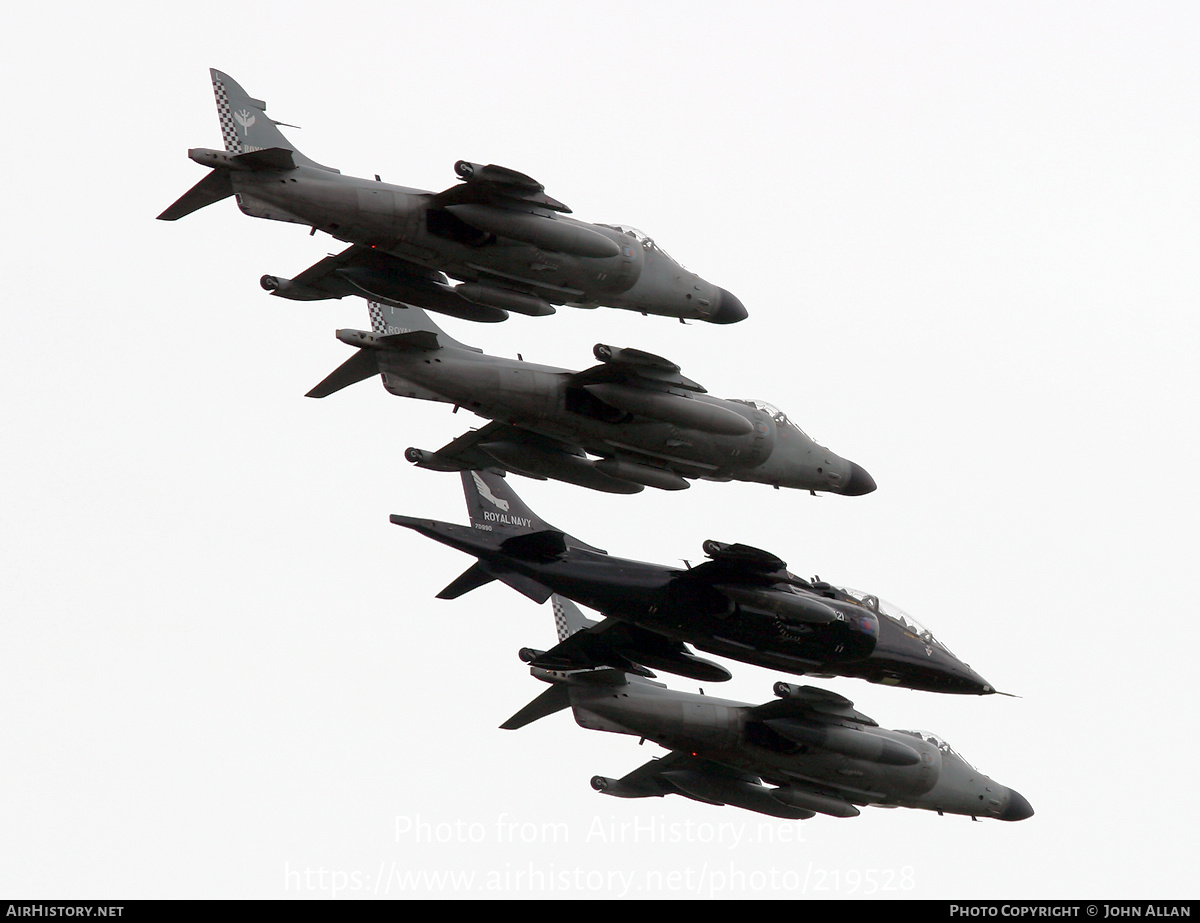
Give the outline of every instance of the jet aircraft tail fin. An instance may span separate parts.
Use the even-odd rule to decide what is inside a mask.
[[[579,549],[601,553],[606,552],[564,533],[545,521],[527,506],[510,485],[506,477],[491,470],[460,471],[470,521],[473,528],[488,532],[507,540],[536,533],[554,533],[561,536],[564,549]]]
[[[479,353],[483,351],[459,342],[444,332],[422,308],[407,304],[390,304],[368,300],[368,309],[372,327],[372,332],[378,336],[389,336],[419,331],[436,334],[439,347],[454,347]]]
[[[307,393],[307,397],[322,398],[382,372],[385,387],[392,393],[424,400],[450,402],[437,393],[408,381],[380,362],[380,352],[389,350],[431,352],[450,346],[475,351],[445,334],[421,308],[405,305],[390,305],[373,301],[367,301],[373,334],[369,336],[360,330],[338,330],[338,338],[359,350],[354,355]]]
[[[571,706],[570,686],[581,681],[591,685],[622,685],[630,682],[630,676],[607,666],[548,670],[535,665],[531,667],[531,675],[552,685],[501,725],[501,729],[519,729],[541,718]],[[586,618],[576,604],[561,595],[555,594],[551,597],[553,617],[560,643],[577,632],[591,628],[600,623]],[[521,655],[528,663],[538,652],[524,650]]]
[[[593,627],[599,623],[585,617],[575,602],[555,593],[552,597],[552,608],[559,640],[560,642],[579,631]]]
[[[280,124],[265,114],[266,102],[250,97],[242,87],[229,76],[215,69],[210,69],[220,126],[226,151],[237,154],[274,149],[289,151],[295,164],[334,172],[338,171],[315,162],[300,153],[279,129]]]
[[[534,577],[515,572],[510,566],[513,559],[548,562],[578,551],[601,554],[605,552],[564,533],[543,520],[526,505],[501,475],[488,471],[471,470],[460,472],[471,523],[465,526],[393,514],[390,521],[474,556],[479,560],[443,589],[437,598],[454,599],[497,579],[539,604],[551,597],[552,591]]]
[[[317,163],[299,152],[278,128],[280,124],[266,115],[264,101],[250,97],[236,81],[219,71],[210,69],[212,83],[224,145],[230,157],[205,149],[189,150],[189,156],[197,162],[213,167],[210,173],[158,216],[159,220],[173,221],[235,194],[229,170],[293,170],[299,165],[336,173],[341,171]]]

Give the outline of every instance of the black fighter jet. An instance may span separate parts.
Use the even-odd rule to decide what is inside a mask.
[[[613,557],[547,524],[516,495],[504,478],[486,470],[461,473],[471,522],[469,527],[393,514],[391,521],[474,556],[479,560],[438,595],[450,600],[497,579],[541,604],[555,593],[602,612],[604,620],[547,651],[525,650],[524,659],[535,667],[560,671],[607,666],[645,675],[639,664],[704,681],[730,679],[727,669],[693,655],[686,645],[739,661],[798,674],[857,677],[878,683],[945,693],[990,694],[995,689],[917,623],[872,595],[795,576],[776,555],[745,545],[706,541],[702,547],[710,560],[685,569]]]
[[[510,311],[536,316],[554,313],[554,305],[603,306],[728,325],[746,318],[748,312],[736,297],[684,268],[644,233],[623,225],[592,224],[565,217],[570,208],[545,194],[543,186],[529,176],[504,167],[460,161],[454,167],[460,182],[439,193],[344,175],[299,153],[265,112],[266,103],[252,97],[227,75],[212,69],[211,75],[225,150],[191,149],[188,157],[212,171],[157,217],[173,221],[232,195],[246,215],[308,226],[353,245],[290,279],[264,275],[260,284],[275,295],[295,300],[320,300],[360,294],[378,300],[416,304],[428,309],[478,321],[503,321]]]

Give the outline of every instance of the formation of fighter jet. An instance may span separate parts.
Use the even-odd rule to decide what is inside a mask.
[[[685,645],[735,660],[794,673],[856,677],[884,684],[944,693],[989,694],[996,690],[916,622],[870,595],[795,576],[776,555],[749,546],[708,541],[703,547],[710,560],[693,567],[681,568],[617,558],[584,543],[545,522],[520,499],[503,477],[486,471],[461,474],[471,523],[465,526],[393,514],[390,520],[479,559],[438,595],[450,600],[497,579],[539,603],[556,593],[601,612],[606,619],[546,652],[527,650],[524,658],[534,666],[558,671],[609,665],[637,672],[637,663],[707,682],[731,678],[724,666],[694,656]]]
[[[433,452],[409,447],[405,458],[419,466],[439,470],[501,469],[541,479],[551,478],[602,491],[633,494],[648,486],[671,490],[689,487],[688,478],[749,481],[785,487],[860,496],[877,487],[866,470],[817,444],[771,405],[757,401],[722,400],[708,395],[700,385],[680,374],[678,365],[643,351],[596,345],[594,353],[600,364],[579,372],[487,355],[450,338],[419,308],[370,303],[373,331],[338,330],[338,339],[357,348],[357,353],[308,393],[318,399],[371,376],[380,375],[387,390],[396,395],[452,403],[495,421]]]
[[[858,816],[863,805],[913,808],[1017,822],[1033,815],[1033,808],[1021,794],[995,782],[971,766],[939,738],[927,732],[884,730],[840,695],[815,687],[775,683],[776,700],[758,705],[675,691],[660,683],[616,669],[551,670],[534,665],[530,673],[551,686],[500,727],[514,730],[570,706],[580,727],[646,738],[672,751],[618,779],[596,776],[590,782],[596,791],[623,798],[661,797],[673,793],[702,803],[733,806],[780,818],[806,819],[818,813],[838,817]],[[561,645],[595,628],[568,600],[554,596],[554,612]]]
[[[353,245],[290,279],[264,275],[262,287],[284,298],[312,301],[360,294],[378,301],[417,304],[427,309],[479,321],[500,321],[511,311],[535,316],[554,313],[553,305],[604,306],[721,324],[738,322],[748,315],[738,298],[684,268],[646,235],[627,226],[592,224],[565,217],[571,209],[546,194],[542,185],[524,174],[503,167],[460,161],[454,164],[460,183],[438,193],[339,174],[299,153],[265,112],[266,103],[249,95],[225,73],[210,70],[225,150],[191,149],[188,157],[212,171],[157,217],[173,221],[232,195],[246,215],[305,225]]]
[[[865,469],[815,443],[778,409],[761,401],[716,399],[660,355],[596,344],[594,367],[574,371],[492,356],[448,337],[421,308],[485,323],[503,321],[510,311],[536,316],[555,313],[554,305],[604,306],[721,324],[741,322],[748,314],[737,297],[686,270],[645,235],[627,226],[582,223],[529,176],[497,165],[456,162],[457,184],[436,193],[344,175],[299,153],[258,101],[224,73],[210,71],[225,150],[191,149],[188,156],[211,171],[158,217],[171,222],[232,195],[246,215],[305,225],[351,245],[291,278],[263,275],[261,286],[278,297],[306,301],[362,296],[368,301],[373,330],[338,330],[337,337],[356,352],[307,395],[320,399],[377,374],[391,394],[462,406],[491,421],[434,452],[410,447],[404,457],[421,468],[460,472],[471,524],[465,526],[395,514],[390,520],[478,559],[438,595],[450,600],[497,579],[540,604],[552,596],[560,641],[547,651],[524,647],[519,655],[549,688],[501,725],[512,730],[569,707],[581,727],[648,738],[671,751],[618,779],[595,776],[593,789],[622,798],[678,796],[789,819],[856,816],[863,805],[915,808],[1016,822],[1034,815],[1027,799],[981,774],[932,733],[884,730],[840,695],[810,686],[775,683],[776,700],[756,705],[671,690],[655,680],[654,669],[710,683],[731,679],[729,670],[692,649],[797,675],[849,677],[925,691],[985,695],[996,690],[910,616],[874,595],[797,576],[774,554],[748,545],[706,541],[704,563],[675,567],[617,558],[546,523],[514,493],[504,471],[620,494],[687,488],[690,479],[737,480],[855,496],[877,487]],[[571,600],[600,611],[600,620],[587,619]]]

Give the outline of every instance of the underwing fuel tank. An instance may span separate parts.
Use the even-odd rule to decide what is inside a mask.
[[[785,819],[806,819],[814,816],[814,812],[805,808],[783,803],[775,797],[774,791],[765,786],[745,781],[711,776],[701,772],[686,770],[672,770],[662,773],[662,777],[677,789],[680,793],[693,800],[716,805],[729,805]]]
[[[607,492],[628,494],[642,491],[642,485],[626,480],[608,476],[587,458],[564,452],[545,450],[527,444],[498,440],[481,443],[478,447],[507,468],[538,477],[547,477]]]
[[[533,295],[474,283],[462,283],[454,287],[455,291],[464,298],[475,303],[532,316],[546,316],[555,313],[555,308],[544,300]]]
[[[784,804],[832,816],[846,818],[860,816],[859,809],[844,799],[834,796],[827,796],[811,790],[794,787],[776,789],[771,795]]]
[[[594,463],[595,469],[608,476],[618,479],[666,490],[679,490],[688,488],[688,482],[673,472],[659,468],[618,459],[603,459]]]
[[[707,776],[700,772],[685,770],[670,770],[662,773],[660,777],[675,793],[699,802],[714,805],[728,805],[783,819],[808,819],[816,815],[813,811],[784,804],[773,796],[773,790],[753,782]],[[633,785],[624,780],[595,775],[589,783],[594,791],[619,798],[639,798],[664,794],[660,791],[649,791],[643,786]]]

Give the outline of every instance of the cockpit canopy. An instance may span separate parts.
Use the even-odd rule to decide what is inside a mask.
[[[614,230],[633,238],[639,242],[644,250],[654,251],[664,256],[668,259],[672,259],[669,254],[655,243],[655,241],[643,232],[630,226],[602,224],[599,226]]]
[[[948,654],[954,656],[945,645],[936,639],[930,631],[900,608],[874,595],[865,593],[848,587],[837,587],[837,589],[858,601],[859,603],[896,621],[908,632],[927,644],[939,647]]]
[[[975,767],[967,761],[951,747],[945,740],[930,732],[918,730],[909,730],[897,729],[897,732],[918,738],[936,747],[944,754],[955,756],[964,763],[974,769]]]
[[[789,427],[810,438],[777,407],[764,401],[749,399],[730,399],[735,402],[750,406],[770,416],[777,427]]]

